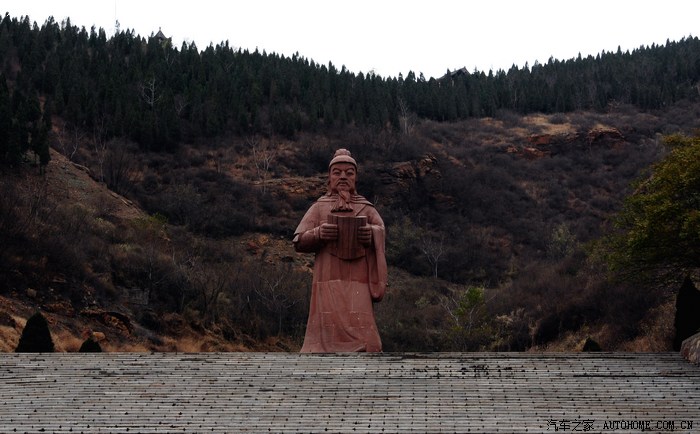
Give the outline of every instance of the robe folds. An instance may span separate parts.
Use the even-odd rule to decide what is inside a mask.
[[[353,195],[350,201],[352,211],[333,214],[349,216],[365,216],[372,233],[372,245],[366,248],[363,256],[352,260],[341,259],[332,253],[331,244],[319,239],[318,234],[320,225],[327,222],[332,209],[337,201],[337,195],[326,195],[317,200],[309,209],[295,231],[294,246],[298,252],[315,253],[315,258],[309,314],[302,352],[380,352],[382,347],[373,312],[373,303],[381,300],[384,295],[387,283],[387,267],[385,257],[385,226],[379,214],[371,203],[361,196]]]

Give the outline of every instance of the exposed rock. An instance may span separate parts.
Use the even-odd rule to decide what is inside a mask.
[[[430,154],[423,156],[420,160],[395,163],[390,169],[382,171],[382,181],[386,184],[397,184],[406,188],[412,182],[418,179],[429,177],[435,177],[439,179],[441,176],[437,163],[437,158]]]
[[[561,141],[562,135],[544,134],[535,134],[528,137],[528,142],[532,145],[537,147],[544,146],[549,146],[556,142]]]
[[[259,254],[258,253],[261,247],[253,240],[248,240],[244,243],[245,245],[245,250],[249,253],[253,255]]]
[[[15,320],[8,313],[4,312],[0,312],[0,326],[4,326],[9,327],[16,328],[17,325]]]
[[[46,168],[46,178],[50,180],[48,184],[50,194],[55,197],[64,197],[67,203],[79,203],[93,210],[98,205],[104,209],[110,209],[110,215],[119,219],[128,220],[144,216],[144,212],[129,200],[118,194],[108,189],[106,185],[97,182],[90,176],[88,168],[70,161],[63,155],[51,148],[50,152],[51,160]]]
[[[524,147],[522,151],[523,156],[528,159],[537,159],[542,158],[551,154],[551,151],[547,150],[543,150],[533,147]]]
[[[700,364],[700,333],[698,333],[684,340],[682,343],[680,351],[681,356],[692,363],[696,364]]]
[[[591,144],[595,142],[604,142],[610,144],[614,144],[625,141],[625,138],[619,130],[615,128],[594,128],[589,130],[586,136],[588,143]]]
[[[557,149],[563,146],[588,147],[595,145],[612,147],[624,143],[626,140],[623,134],[616,128],[602,127],[596,127],[584,132],[582,131],[572,133],[554,134],[533,134],[527,138],[528,145],[521,147],[510,145],[506,148],[506,153],[517,154],[529,159],[536,159],[555,154],[557,153]]]
[[[109,327],[119,331],[121,335],[128,336],[133,332],[133,326],[129,317],[118,312],[108,311],[104,311],[97,309],[87,309],[80,312],[81,315],[86,317],[95,319]]]
[[[440,179],[442,175],[437,164],[437,158],[428,154],[417,160],[394,163],[391,167],[379,169],[381,182],[388,186],[388,190],[387,196],[397,198],[406,198],[415,187],[419,185],[429,191],[431,191],[430,186]]]
[[[420,159],[396,163],[387,168],[378,169],[379,175],[383,184],[387,185],[386,196],[395,200],[409,200],[416,190],[424,191],[430,198],[436,210],[445,210],[454,207],[454,198],[441,192],[440,183],[442,176],[437,158],[431,154],[427,154]]]
[[[42,309],[47,312],[53,313],[57,313],[69,317],[75,317],[76,312],[72,304],[67,300],[59,300],[59,301],[47,303],[42,305]]]
[[[105,340],[106,339],[106,335],[102,332],[96,331],[94,331],[90,329],[84,329],[81,334],[82,339],[86,340],[90,340],[90,339],[96,342],[100,342]]]

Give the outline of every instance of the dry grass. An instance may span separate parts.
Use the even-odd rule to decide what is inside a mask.
[[[55,351],[58,352],[78,352],[83,342],[81,338],[76,336],[69,331],[65,330],[61,330],[57,332],[52,332],[52,338],[54,343]]]
[[[108,212],[110,216],[125,220],[143,217],[144,213],[129,200],[110,190],[103,184],[94,181],[91,177],[87,168],[76,164],[70,161],[63,155],[51,148],[51,160],[46,168],[46,176],[51,194],[55,197],[65,198],[64,203],[81,204],[90,208],[91,212],[98,215]]]
[[[0,296],[0,313],[5,313],[15,322],[15,327],[7,326],[0,326],[0,352],[13,352],[17,346],[22,332],[28,319],[34,312],[25,305],[16,303],[14,300]]]
[[[156,351],[152,348],[150,348],[145,345],[141,343],[113,344],[109,342],[103,342],[99,344],[104,352],[147,352]]]
[[[672,344],[675,332],[673,321],[675,314],[675,299],[671,299],[651,310],[640,326],[642,334],[630,342],[626,342],[621,345],[619,350],[633,352],[659,352],[672,351]]]
[[[13,352],[17,346],[22,332],[15,328],[6,326],[0,326],[0,352]]]
[[[529,351],[580,352],[587,338],[591,338],[600,344],[602,351],[640,352],[663,352],[672,351],[671,345],[674,334],[673,320],[675,313],[675,300],[669,300],[659,306],[650,310],[640,326],[641,334],[631,340],[624,340],[620,338],[619,333],[615,328],[605,324],[601,326],[591,327],[585,326],[574,332],[567,332],[557,340],[542,346],[533,347]]]
[[[558,135],[576,132],[576,126],[572,124],[568,116],[565,116],[566,122],[553,122],[553,116],[557,116],[562,117],[563,115],[559,114],[555,115],[535,114],[523,116],[522,121],[525,127],[516,129],[519,132],[524,135],[532,134],[533,131],[537,131],[541,134],[547,134]]]

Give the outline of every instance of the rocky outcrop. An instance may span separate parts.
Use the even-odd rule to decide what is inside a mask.
[[[566,147],[589,147],[594,146],[613,147],[627,142],[624,136],[617,128],[599,127],[588,130],[570,133],[558,134],[533,134],[527,138],[527,144],[522,146],[509,145],[506,149],[506,153],[517,154],[528,159],[537,159],[556,154]]]
[[[93,309],[86,309],[80,312],[81,315],[85,317],[95,319],[104,325],[109,327],[110,329],[117,330],[121,335],[126,336],[130,335],[134,331],[134,327],[129,317],[121,313],[112,311],[105,311],[95,308]]]
[[[619,130],[615,128],[595,128],[588,131],[585,136],[588,143],[591,144],[595,143],[602,144],[610,144],[614,145],[625,141],[625,138]]]
[[[593,128],[587,131],[580,131],[572,133],[558,134],[537,134],[529,136],[527,140],[530,145],[537,147],[545,147],[563,143],[581,142],[589,144],[598,143],[616,143],[625,141],[625,136],[616,128],[601,127],[597,128]]]
[[[700,333],[698,333],[686,339],[682,343],[680,353],[685,359],[692,363],[700,365]]]
[[[432,177],[439,179],[441,176],[439,169],[437,166],[437,160],[435,156],[429,154],[424,156],[419,160],[395,163],[388,169],[382,171],[381,178],[383,183],[389,185],[393,184],[405,188],[417,180]]]
[[[541,149],[537,147],[533,146],[527,146],[519,148],[512,145],[507,147],[506,152],[513,154],[518,154],[522,156],[527,159],[531,159],[532,160],[542,158],[551,155],[551,151],[547,149]]]
[[[16,328],[17,326],[16,321],[8,313],[4,312],[0,312],[0,326],[3,326],[12,328]]]
[[[396,163],[387,168],[379,169],[379,175],[382,183],[387,186],[386,197],[396,200],[412,200],[417,191],[423,191],[430,199],[433,206],[438,210],[446,210],[454,206],[454,199],[442,193],[440,186],[442,175],[437,158],[431,154],[427,154],[420,159]]]

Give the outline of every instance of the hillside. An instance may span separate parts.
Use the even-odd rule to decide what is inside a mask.
[[[24,256],[12,258],[0,275],[4,283],[0,301],[0,351],[13,351],[25,322],[35,311],[40,310],[48,318],[57,351],[76,351],[87,337],[97,337],[105,351],[236,351],[281,349],[272,343],[266,343],[243,337],[239,342],[231,342],[214,332],[189,327],[179,315],[167,315],[158,319],[166,333],[154,333],[146,329],[138,322],[147,306],[136,288],[120,288],[124,293],[110,295],[109,300],[99,293],[101,279],[110,280],[108,274],[95,270],[101,258],[86,251],[80,263],[49,263],[57,258],[50,253],[27,249]],[[37,235],[43,237],[70,236],[51,232],[58,230],[73,230],[79,239],[89,235],[94,230],[98,237],[110,238],[114,232],[133,230],[134,226],[147,224],[149,217],[139,206],[93,179],[88,168],[72,162],[54,150],[44,176],[38,176],[31,168],[18,175],[4,174],[1,186],[6,193],[13,188],[13,193],[3,195],[3,205],[19,205],[17,217],[31,218],[23,213],[21,197],[30,196],[42,210],[37,212],[37,220],[62,219],[63,225],[39,228]],[[25,227],[37,227],[49,222],[26,221]],[[4,213],[1,228],[13,230]],[[80,276],[98,280],[93,283],[80,280]],[[80,266],[83,270],[71,269],[70,265]],[[8,246],[3,253],[13,249]]]
[[[39,309],[47,315],[59,350],[75,352],[84,338],[95,331],[109,351],[294,351],[299,348],[305,324],[312,258],[294,253],[288,240],[306,207],[324,191],[324,167],[332,149],[348,146],[360,161],[360,191],[376,203],[387,224],[391,288],[385,300],[377,305],[377,318],[386,351],[577,349],[591,336],[609,350],[667,350],[672,336],[673,293],[664,288],[635,288],[606,280],[599,264],[587,257],[584,247],[603,233],[611,213],[618,209],[631,181],[663,153],[657,135],[698,127],[694,124],[672,126],[679,113],[698,112],[697,106],[683,106],[656,113],[643,113],[627,106],[605,114],[586,113],[520,116],[504,113],[500,117],[451,123],[417,122],[411,135],[351,129],[332,135],[301,135],[297,140],[262,136],[180,148],[177,153],[149,153],[113,142],[104,154],[85,143],[68,159],[54,150],[44,176],[31,166],[2,174],[3,204],[0,226],[3,236],[0,315],[1,351],[12,351],[26,318]],[[117,172],[121,177],[109,190],[100,179],[113,180]]]
[[[653,163],[669,154],[664,137],[700,131],[700,39],[693,37],[637,49],[491,72],[465,71],[429,81],[413,73],[389,79],[316,63],[296,54],[290,58],[273,53],[235,49],[226,42],[199,50],[193,43],[177,48],[166,41],[121,31],[108,38],[104,29],[81,28],[49,19],[42,25],[5,15],[0,22],[0,275],[2,350],[11,350],[27,316],[38,309],[47,313],[62,350],[72,350],[93,332],[109,350],[298,350],[305,330],[312,258],[291,251],[292,232],[309,205],[324,192],[328,160],[337,148],[349,148],[360,165],[358,190],[375,204],[386,224],[391,286],[385,300],[375,306],[385,351],[443,351],[576,349],[589,337],[608,350],[664,350],[669,348],[678,268],[671,267],[666,279],[623,279],[612,270],[600,242],[614,233],[613,218],[634,189],[632,181],[649,174]],[[695,208],[690,203],[688,223],[694,225]]]

